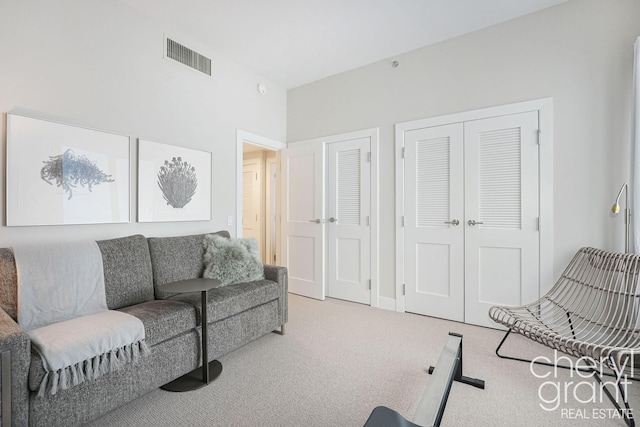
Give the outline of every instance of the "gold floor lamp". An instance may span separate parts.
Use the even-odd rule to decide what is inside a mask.
[[[629,200],[628,187],[627,183],[624,183],[621,188],[614,203],[611,208],[612,215],[617,215],[620,211],[620,204],[619,204],[622,193],[625,192],[625,207],[624,212],[625,234],[625,252],[628,253],[630,252],[630,217],[631,215],[629,205]]]

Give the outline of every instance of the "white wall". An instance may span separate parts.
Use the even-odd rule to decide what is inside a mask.
[[[581,245],[623,250],[623,224],[621,219],[611,219],[607,213],[621,184],[629,179],[630,115],[632,74],[633,44],[640,31],[640,2],[636,0],[574,0],[567,3],[489,28],[430,46],[290,90],[287,103],[287,140],[292,142],[373,127],[380,127],[380,296],[393,298],[395,274],[394,194],[394,123],[402,122],[547,97],[554,98],[554,276],[558,277],[571,256]],[[393,59],[400,62],[398,69],[391,66]]]
[[[8,112],[92,128],[131,136],[132,181],[131,186],[131,224],[34,227],[5,227],[5,163],[6,143],[5,120],[1,120],[2,150],[0,154],[3,222],[0,231],[0,248],[17,243],[63,240],[112,238],[136,233],[152,236],[191,234],[226,229],[234,233],[236,224],[227,227],[227,215],[236,216],[236,128],[281,141],[286,139],[286,91],[272,83],[209,50],[186,32],[150,21],[134,10],[116,0],[0,1],[0,113]],[[136,224],[136,184],[137,138],[213,152],[213,176],[212,221]],[[213,59],[213,79],[163,58],[163,33]],[[270,88],[264,96],[255,89],[260,81]]]

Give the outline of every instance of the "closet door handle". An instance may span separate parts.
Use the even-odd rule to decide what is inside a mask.
[[[469,220],[468,223],[469,226],[479,225],[480,224],[485,224],[482,222],[478,222],[474,220]]]
[[[313,220],[309,220],[309,222],[320,224],[321,222],[321,220],[319,219],[315,219]]]
[[[450,224],[455,226],[459,225],[459,221],[456,219],[455,219],[451,221],[446,221],[443,223],[447,224]]]
[[[332,223],[339,221],[338,220],[338,219],[333,217],[332,217],[327,220]]]

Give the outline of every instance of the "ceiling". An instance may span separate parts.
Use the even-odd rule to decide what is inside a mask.
[[[184,31],[215,52],[249,69],[286,89],[292,88],[431,44],[483,28],[567,1],[563,0],[303,0],[119,0],[158,22]]]

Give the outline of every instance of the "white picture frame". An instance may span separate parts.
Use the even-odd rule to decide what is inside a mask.
[[[8,113],[7,118],[7,166],[6,215],[7,226],[31,226],[110,223],[126,223],[130,221],[130,137],[122,135]]]
[[[211,220],[212,180],[212,153],[194,149],[139,139],[138,144],[138,222],[203,221]]]

